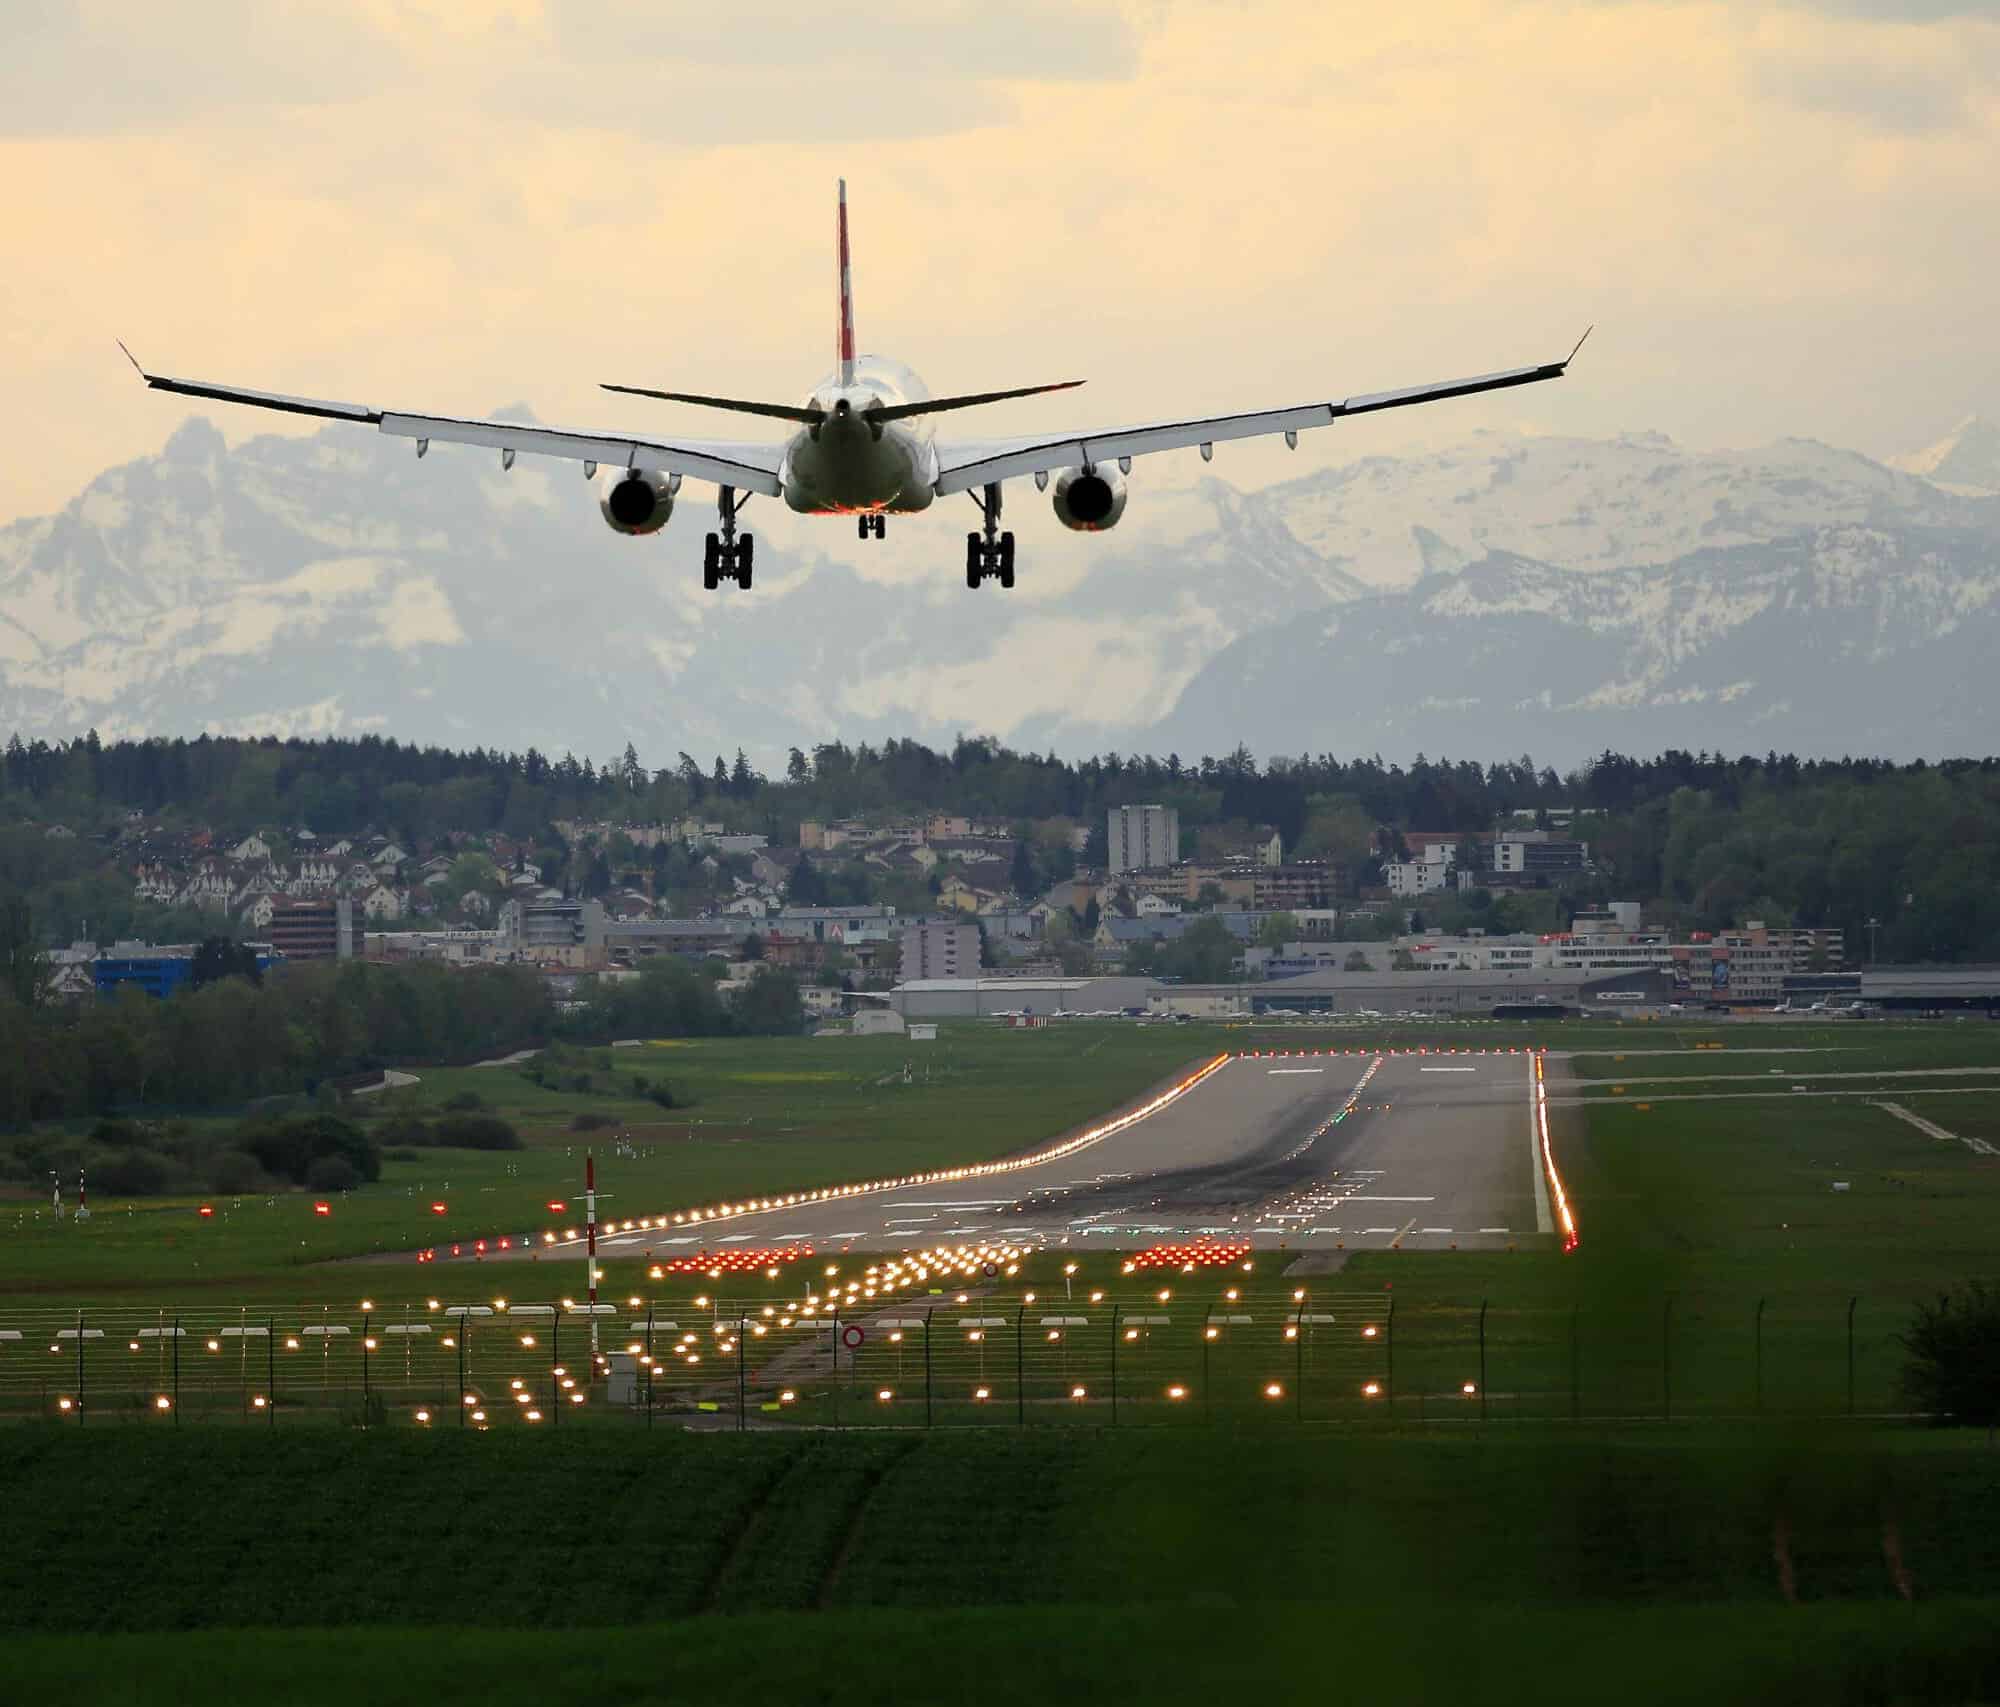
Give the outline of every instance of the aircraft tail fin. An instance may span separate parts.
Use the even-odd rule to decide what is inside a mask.
[[[851,284],[849,235],[845,178],[838,180],[837,247],[839,310],[837,357],[840,386],[844,388],[853,384],[856,351]]]

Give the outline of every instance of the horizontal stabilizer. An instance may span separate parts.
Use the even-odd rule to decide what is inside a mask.
[[[864,419],[879,424],[897,420],[1074,388],[1084,383],[1080,380],[895,404],[874,403],[856,412]],[[600,387],[611,392],[684,403],[816,425],[825,418],[826,411],[809,405],[786,405],[605,383]]]
[[[890,421],[927,414],[973,407],[1018,398],[1075,388],[1082,385],[1084,381],[1076,380],[992,392],[931,399],[896,405],[874,406],[863,412],[870,418],[880,421]]]
[[[808,407],[676,392],[605,383],[600,388],[611,392],[684,403],[815,425],[823,418],[823,411]]]

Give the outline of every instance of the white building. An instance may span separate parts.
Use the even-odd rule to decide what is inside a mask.
[[[1180,828],[1177,808],[1154,804],[1118,806],[1107,811],[1108,870],[1111,874],[1167,867],[1179,863]]]
[[[1431,842],[1423,845],[1420,858],[1414,860],[1390,862],[1384,865],[1385,883],[1394,896],[1407,897],[1442,890],[1451,885],[1457,850],[1449,843]]]

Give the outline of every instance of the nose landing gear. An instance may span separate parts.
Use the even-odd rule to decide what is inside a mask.
[[[1015,540],[1012,532],[1000,532],[998,526],[1001,509],[1001,486],[992,482],[983,488],[983,494],[973,496],[983,515],[983,530],[967,535],[966,579],[968,587],[976,589],[988,575],[997,578],[1004,589],[1014,586]]]
[[[747,590],[752,585],[754,538],[746,533],[739,539],[736,532],[736,518],[740,509],[734,487],[722,486],[718,494],[720,535],[712,532],[705,535],[704,588],[713,591],[723,579],[733,580],[739,587]]]
[[[886,538],[886,516],[880,513],[869,513],[858,516],[858,537],[865,540],[871,537],[878,540]]]

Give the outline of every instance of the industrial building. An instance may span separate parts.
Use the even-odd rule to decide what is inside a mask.
[[[1145,1010],[1149,994],[1160,986],[1145,977],[1059,978],[1049,979],[966,977],[907,982],[888,993],[889,1004],[907,1019],[932,1020],[1022,1014],[1047,1016],[1084,1013],[1120,1013],[1128,1009]]]

